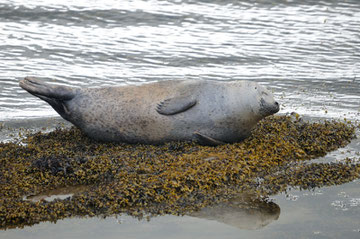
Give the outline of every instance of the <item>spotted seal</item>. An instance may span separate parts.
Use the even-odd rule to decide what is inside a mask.
[[[69,121],[79,128],[91,138],[101,141],[107,141],[131,143],[159,144],[171,141],[196,141],[205,145],[216,145],[241,141],[250,135],[252,129],[258,121],[279,111],[279,104],[275,101],[271,92],[255,82],[247,81],[220,81],[198,80],[179,80],[163,81],[138,85],[130,85],[114,87],[92,88],[75,88],[48,84],[31,77],[27,77],[18,84],[30,93],[49,103],[64,119]]]

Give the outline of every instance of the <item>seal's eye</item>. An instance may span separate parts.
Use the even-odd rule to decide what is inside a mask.
[[[257,87],[254,88],[257,89]]]

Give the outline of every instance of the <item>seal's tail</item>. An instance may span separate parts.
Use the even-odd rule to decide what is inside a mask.
[[[25,79],[20,81],[19,84],[20,86],[31,94],[38,97],[43,100],[50,104],[60,115],[66,119],[68,114],[67,108],[66,106],[66,102],[74,98],[76,94],[76,89],[64,86],[52,85],[42,82],[40,80],[30,77],[26,77]]]
[[[71,100],[75,95],[74,89],[69,87],[64,86],[52,85],[44,83],[37,79],[30,77],[26,77],[25,79],[20,81],[19,85],[24,89],[30,93],[38,97],[43,99],[42,97],[50,98],[60,100]]]

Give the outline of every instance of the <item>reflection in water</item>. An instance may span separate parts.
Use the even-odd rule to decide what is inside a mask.
[[[193,217],[210,220],[214,220],[240,229],[247,229],[251,230],[263,228],[272,222],[278,219],[280,214],[280,207],[273,202],[259,200],[247,194],[239,194],[239,195],[225,202],[215,205],[203,208],[198,211],[187,214]],[[80,186],[73,186],[60,188],[48,191],[35,195],[24,197],[24,199],[32,202],[36,202],[43,200],[50,202],[56,199],[60,200],[72,197],[75,194],[83,192],[89,187],[82,185]]]
[[[188,214],[194,217],[201,218],[209,220],[214,220],[237,228],[244,229],[259,229],[264,227],[274,221],[278,219],[280,214],[280,207],[273,202],[268,202],[264,201],[254,200],[250,197],[245,195],[240,195],[239,197],[233,198],[227,202],[216,205],[209,207],[204,208],[199,211]]]
[[[56,199],[60,199],[60,200],[68,198],[71,198],[74,194],[79,193],[80,193],[84,191],[89,187],[82,185],[78,186],[72,186],[54,189],[35,195],[24,196],[23,200],[33,201],[31,202],[37,202],[41,200],[44,200],[50,202]]]

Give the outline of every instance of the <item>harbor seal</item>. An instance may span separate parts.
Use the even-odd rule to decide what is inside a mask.
[[[94,88],[74,88],[65,86],[51,85],[31,77],[27,77],[18,84],[25,90],[50,104],[63,118],[78,127],[89,137],[99,141],[105,141],[131,143],[160,144],[171,141],[196,141],[201,144],[208,145],[216,145],[227,143],[239,142],[249,136],[253,127],[262,119],[279,111],[279,104],[275,101],[271,92],[255,82],[247,81],[220,81],[198,80],[179,80],[163,81],[138,85],[130,85],[114,87]]]

